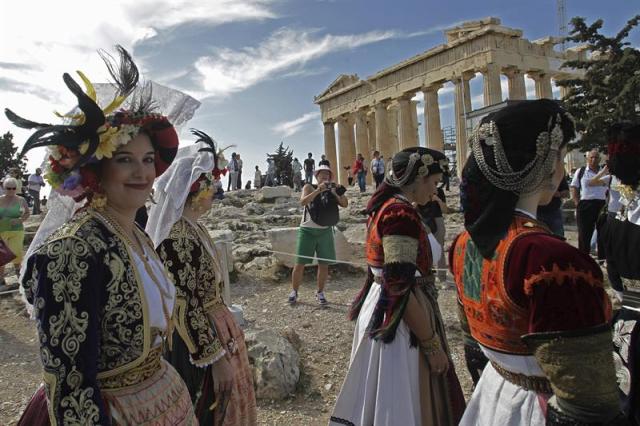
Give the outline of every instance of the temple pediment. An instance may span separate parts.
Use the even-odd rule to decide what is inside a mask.
[[[346,74],[342,74],[336,78],[323,92],[319,94],[316,98],[317,99],[321,98],[329,94],[337,92],[356,83],[360,81],[359,77],[355,74],[348,75]]]

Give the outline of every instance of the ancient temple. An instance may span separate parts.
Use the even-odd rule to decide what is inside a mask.
[[[342,183],[346,183],[347,175],[343,168],[354,160],[356,153],[362,153],[368,161],[373,150],[379,150],[385,159],[390,159],[394,153],[406,147],[419,145],[417,103],[411,99],[420,91],[424,94],[424,146],[440,150],[444,149],[440,118],[438,91],[447,81],[454,84],[456,132],[456,163],[462,166],[468,155],[466,140],[469,131],[468,114],[472,111],[469,81],[481,72],[483,80],[483,96],[484,108],[503,102],[501,74],[508,78],[508,100],[526,100],[525,74],[534,80],[536,98],[552,98],[552,81],[580,75],[576,71],[560,68],[565,61],[586,56],[586,47],[577,47],[561,52],[553,48],[563,40],[553,37],[532,41],[522,38],[522,31],[502,26],[500,19],[491,17],[477,21],[471,21],[445,31],[447,42],[381,71],[363,80],[354,75],[341,75],[322,93],[313,99],[321,108],[321,117],[324,124],[324,151]],[[338,144],[335,133],[336,123],[338,131]],[[561,87],[560,97],[564,95]]]

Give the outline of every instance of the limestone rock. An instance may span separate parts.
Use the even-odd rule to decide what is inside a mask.
[[[364,245],[366,242],[366,224],[354,224],[347,227],[343,233],[348,242],[352,244],[357,244]]]
[[[295,251],[297,235],[297,227],[289,227],[287,228],[277,228],[266,231],[271,243],[272,250],[283,253],[276,253],[275,255],[279,262],[292,269],[295,261]],[[342,261],[351,261],[353,248],[349,244],[346,238],[339,230],[334,229],[334,238],[336,250],[336,259]],[[313,264],[316,264],[315,259]]]
[[[219,201],[221,205],[228,206],[232,206],[238,208],[242,208],[247,203],[238,197],[239,194],[235,193],[231,194],[227,192],[222,200]]]
[[[258,201],[265,202],[274,202],[278,198],[291,198],[291,188],[287,186],[278,186],[276,187],[264,187],[257,193],[257,197]]]
[[[233,304],[228,308],[234,317],[235,321],[237,322],[239,326],[244,328],[246,325],[246,320],[245,322],[242,306],[237,304]]]
[[[295,349],[299,351],[301,347],[302,343],[302,342],[299,336],[295,330],[291,327],[285,327],[283,331],[282,329],[281,335],[287,339],[292,345]]]
[[[252,365],[257,398],[279,400],[284,398],[291,394],[295,389],[300,377],[300,370],[299,366],[300,358],[298,353],[288,340],[271,330],[254,330],[246,332],[245,338],[250,364]]]
[[[259,204],[255,202],[250,202],[245,205],[245,210],[247,214],[254,215],[262,215],[265,213],[265,209]]]
[[[240,262],[244,263],[252,261],[254,258],[262,256],[267,256],[270,254],[265,247],[257,244],[251,245],[237,245],[233,250],[233,257],[235,262]]]

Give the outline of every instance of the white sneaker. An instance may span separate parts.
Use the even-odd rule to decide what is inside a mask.
[[[288,297],[288,301],[290,304],[294,304],[297,302],[298,294],[296,290],[292,290],[289,295]]]
[[[326,306],[328,303],[323,292],[319,291],[316,293],[316,297],[318,301],[318,303],[322,306]]]

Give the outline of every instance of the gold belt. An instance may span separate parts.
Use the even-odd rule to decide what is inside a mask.
[[[128,370],[114,376],[105,378],[99,379],[99,385],[102,390],[114,390],[139,384],[150,378],[161,369],[161,358],[162,352],[161,345],[150,350],[148,355],[141,364]]]
[[[524,374],[512,372],[503,368],[496,363],[490,361],[495,370],[506,380],[526,390],[539,393],[554,394],[549,381],[546,378],[537,376],[528,376]]]

